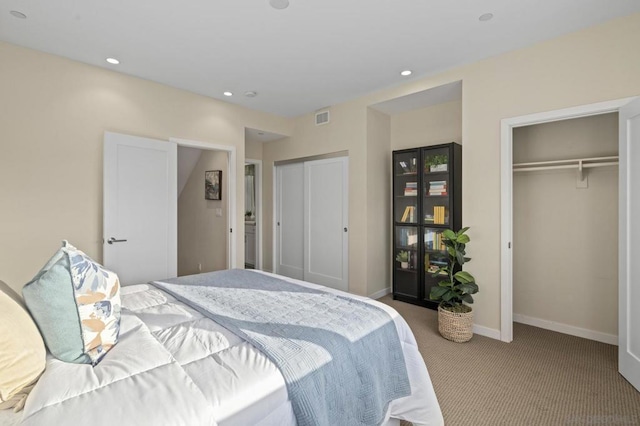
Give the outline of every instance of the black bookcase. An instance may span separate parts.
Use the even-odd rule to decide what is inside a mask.
[[[429,300],[430,288],[438,283],[438,277],[432,277],[433,271],[447,260],[442,241],[442,231],[446,229],[459,230],[462,226],[462,183],[461,179],[462,151],[461,145],[452,143],[395,151],[392,156],[393,184],[393,298],[399,300],[435,309],[438,303]],[[406,262],[397,259],[406,254]]]

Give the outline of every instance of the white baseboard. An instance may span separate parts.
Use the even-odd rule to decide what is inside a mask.
[[[514,313],[513,316],[513,321],[516,322],[554,331],[574,336],[593,340],[612,345],[618,345],[618,336],[601,332],[586,329],[565,324]]]
[[[376,300],[374,299],[378,299],[386,295],[391,293],[391,287],[388,287],[384,289],[374,293],[368,296],[370,298]]]
[[[494,339],[499,340],[501,339],[501,335],[499,330],[490,328],[476,324],[474,324],[473,327],[473,333]]]

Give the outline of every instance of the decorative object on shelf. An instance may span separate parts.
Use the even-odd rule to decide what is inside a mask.
[[[396,261],[400,262],[401,266],[401,269],[408,269],[409,267],[409,252],[404,250],[400,250],[402,251],[399,251],[396,257]]]
[[[456,342],[465,342],[471,339],[473,335],[473,309],[465,303],[473,303],[472,294],[477,293],[479,289],[474,277],[468,272],[461,270],[461,266],[472,259],[465,257],[466,251],[466,246],[470,239],[466,232],[470,228],[466,227],[456,232],[447,229],[442,232],[443,242],[447,251],[447,264],[439,267],[432,276],[444,278],[438,285],[431,288],[430,296],[432,300],[439,301],[438,312],[439,331],[442,336],[449,340]]]
[[[399,164],[402,169],[404,174],[416,174],[417,170],[416,168],[417,166],[416,158],[414,157],[407,161],[400,161]]]
[[[448,156],[441,154],[434,154],[426,157],[425,162],[425,170],[427,169],[431,172],[444,172],[448,171]]]
[[[205,171],[205,199],[210,200],[221,200],[221,192],[222,170],[214,170],[212,171]]]

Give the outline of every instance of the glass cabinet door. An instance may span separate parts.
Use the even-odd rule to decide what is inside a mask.
[[[419,285],[419,276],[418,272],[419,268],[419,240],[420,234],[418,226],[396,226],[394,240],[394,274],[395,292],[418,299]]]
[[[423,218],[424,225],[443,225],[448,226],[450,222],[451,200],[451,178],[450,180],[451,164],[449,150],[446,146],[439,149],[423,149],[423,162],[424,172],[422,176],[423,181],[422,190],[423,204],[422,203]]]
[[[410,223],[414,224],[419,222],[418,213],[418,150],[414,151],[394,154],[394,222],[399,223]]]
[[[437,286],[441,278],[433,275],[437,272],[439,268],[447,265],[448,259],[448,255],[443,240],[442,233],[445,228],[431,228],[425,227],[423,235],[424,247],[424,299],[429,301],[429,295],[432,287]]]

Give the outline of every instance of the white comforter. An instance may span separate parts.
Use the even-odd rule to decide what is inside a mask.
[[[119,342],[96,367],[65,363],[49,357],[46,370],[28,399],[23,413],[23,423],[29,425],[217,425],[221,426],[260,425],[296,425],[283,377],[275,365],[250,344],[171,296],[152,286],[145,284],[122,288],[123,309]],[[411,383],[412,395],[390,403],[388,425],[397,422],[391,419],[405,419],[417,425],[443,425],[442,415],[422,357],[418,351],[414,337],[406,323],[392,308],[367,298],[347,295],[381,307],[392,316],[399,334]],[[346,295],[342,292],[295,280],[289,281]]]

